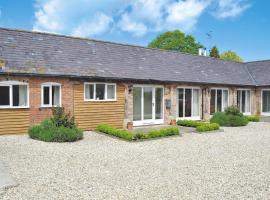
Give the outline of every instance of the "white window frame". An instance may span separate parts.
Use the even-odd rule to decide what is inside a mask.
[[[10,102],[8,103],[10,103],[7,107],[6,105],[2,106],[0,104],[0,109],[11,108],[15,109],[20,108],[29,108],[29,84],[25,82],[17,81],[0,81],[0,86],[4,86],[9,87],[9,96]],[[26,85],[27,87],[27,105],[25,106],[13,106],[13,85]]]
[[[270,112],[263,112],[263,91],[270,91],[270,89],[262,89],[261,92],[261,115],[264,116],[270,116]]]
[[[227,90],[228,92],[228,99],[227,103],[228,101],[228,106],[230,106],[230,100],[229,96],[230,98],[230,93],[229,88],[210,88],[210,103],[209,101],[210,105],[210,108],[211,108],[211,90],[216,90],[215,101],[215,111],[214,113],[218,112],[217,111],[217,90],[222,90],[222,95],[221,108],[221,112],[224,112],[225,110],[224,106],[223,105],[223,91]],[[211,113],[211,109],[210,109],[210,113]],[[211,115],[212,117],[212,114]]]
[[[182,87],[177,87],[176,90],[177,90],[176,93],[177,97],[176,95],[176,106],[177,104],[176,108],[177,106],[176,115],[177,116],[176,119],[178,120],[182,120],[186,119],[191,120],[201,120],[201,115],[200,117],[201,109],[201,88],[199,87],[185,86],[187,87],[183,86],[180,86]],[[185,89],[191,89],[192,91],[191,104],[192,102],[191,112],[191,116],[193,112],[193,91],[194,89],[198,89],[199,91],[199,116],[183,117],[179,117],[179,102],[178,104],[179,98],[179,93],[178,89],[184,89],[185,92]],[[184,91],[183,100],[183,116],[185,116],[185,93]]]
[[[60,103],[59,107],[63,106],[62,105],[62,94],[61,89],[62,91],[61,84],[52,82],[47,82],[49,83],[42,83],[41,86],[41,107],[48,108],[54,107],[58,107],[58,105],[52,105],[52,87],[55,86],[59,86],[59,105]],[[44,104],[44,99],[43,95],[44,91],[43,89],[44,87],[48,87],[50,88],[49,91],[49,104]]]
[[[141,95],[143,96],[143,93],[144,89],[142,88],[152,88],[152,119],[144,119],[144,108],[143,97],[141,99],[141,112],[142,120],[134,121],[133,122],[133,126],[137,126],[150,125],[155,124],[155,125],[159,124],[163,124],[164,122],[165,108],[165,93],[164,86],[162,85],[148,85],[140,84],[137,84],[133,85],[133,88],[136,87],[143,89],[141,90],[142,94]],[[163,90],[163,98],[162,105],[163,103],[162,110],[162,119],[155,119],[155,111],[154,107],[156,106],[155,103],[156,97],[155,92],[154,92],[156,88],[159,88]]]
[[[244,115],[251,115],[251,102],[252,104],[251,100],[252,102],[251,89],[247,89],[239,88],[238,87],[237,92],[240,91],[241,91],[240,104],[240,108],[239,109],[241,112],[242,102],[242,91],[249,91],[250,93],[250,105],[249,103],[250,112],[243,112]],[[246,101],[247,99],[247,94],[246,96]]]
[[[108,102],[117,101],[117,84],[115,83],[98,82],[85,82],[84,85],[84,101],[85,101],[89,102],[87,101],[100,102]],[[104,96],[105,98],[101,100],[97,100],[96,97],[96,84],[105,84],[105,91]],[[94,86],[94,90],[93,99],[87,99],[86,96],[86,86],[88,85],[92,85]],[[108,99],[107,96],[107,89],[108,85],[113,85],[115,88],[115,92],[114,97],[116,98],[112,99]]]

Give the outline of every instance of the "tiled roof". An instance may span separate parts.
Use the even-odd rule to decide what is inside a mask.
[[[264,86],[270,86],[270,60],[266,60],[262,61],[258,61],[250,62],[246,63],[248,69],[250,73],[254,78],[256,81],[257,85]]]
[[[2,72],[43,74],[52,75],[57,75],[110,78],[115,79],[146,80],[197,83],[221,84],[242,85],[250,86],[256,84],[248,69],[244,64],[207,57],[184,54],[177,52],[168,51],[115,43],[52,34],[15,30],[0,28],[0,66],[5,64],[6,68],[2,68]]]

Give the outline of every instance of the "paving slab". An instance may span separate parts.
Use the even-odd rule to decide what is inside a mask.
[[[3,162],[0,161],[0,190],[3,189],[12,187],[17,186],[17,182],[15,180],[10,174],[8,170],[5,166]]]

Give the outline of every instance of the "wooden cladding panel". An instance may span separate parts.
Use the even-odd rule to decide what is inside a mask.
[[[0,120],[1,122],[0,135],[9,134],[23,134],[27,133],[27,131],[30,125],[30,113],[29,109],[5,109],[1,110],[0,108]]]
[[[102,123],[109,124],[115,127],[119,128],[123,128],[124,113],[125,105],[125,86],[122,84],[117,84],[117,101],[84,101],[84,83],[79,84],[74,86],[74,113],[75,119],[79,127],[85,130],[91,130],[95,129],[97,125]]]

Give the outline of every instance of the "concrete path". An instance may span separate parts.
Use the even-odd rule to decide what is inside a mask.
[[[0,190],[3,189],[16,186],[17,184],[17,183],[14,179],[10,174],[9,172],[2,162],[0,160]]]

